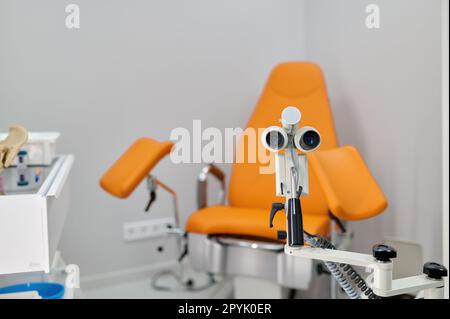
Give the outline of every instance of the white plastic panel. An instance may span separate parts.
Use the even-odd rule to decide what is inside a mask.
[[[289,162],[289,157],[283,154],[275,153],[276,179],[276,196],[286,196],[286,191],[291,189],[291,182],[289,178],[290,174],[287,174],[292,166],[292,162]],[[295,156],[293,160],[297,161],[297,166],[299,173],[299,184],[302,188],[302,196],[306,196],[309,195],[309,184],[308,165],[308,161],[306,155],[301,155],[299,156]]]
[[[56,160],[38,191],[32,191],[28,194],[20,192],[0,196],[0,275],[25,272],[49,271],[49,264],[56,250],[69,206],[69,189],[67,185],[68,176],[74,160],[72,155],[62,155]]]
[[[48,249],[47,244],[46,201],[44,197],[33,195],[18,195],[16,196],[4,196],[0,201],[0,274],[5,274],[32,271],[48,271],[49,267]],[[17,197],[21,197],[19,201]]]

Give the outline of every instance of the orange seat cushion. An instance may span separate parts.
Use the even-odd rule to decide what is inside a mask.
[[[277,230],[286,230],[286,218],[284,213],[280,212],[275,216],[273,228],[269,228],[269,223],[270,207],[268,210],[220,206],[212,206],[200,210],[192,214],[187,222],[186,228],[187,232],[214,235],[224,234],[231,235],[240,235],[252,237],[256,237],[277,240]],[[304,229],[311,233],[325,236],[329,233],[330,223],[328,216],[315,214],[304,214],[303,219]]]

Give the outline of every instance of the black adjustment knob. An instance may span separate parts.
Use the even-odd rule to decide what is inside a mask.
[[[447,269],[443,265],[433,262],[428,262],[424,264],[423,269],[423,273],[427,275],[430,278],[436,279],[440,279],[447,276]]]
[[[397,252],[394,248],[387,245],[382,244],[378,244],[374,246],[373,247],[372,251],[373,253],[373,257],[377,260],[383,262],[389,262],[391,258],[396,258],[397,256]]]
[[[185,284],[187,287],[192,288],[194,286],[194,282],[193,279],[188,279],[185,283]]]
[[[277,239],[280,240],[286,240],[287,236],[287,232],[285,231],[280,230],[278,231],[277,232]]]

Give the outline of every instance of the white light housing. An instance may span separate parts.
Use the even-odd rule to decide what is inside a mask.
[[[290,132],[294,129],[296,125],[300,122],[301,118],[301,113],[298,108],[293,106],[290,106],[285,108],[282,112],[282,117],[281,121],[284,127]]]
[[[294,144],[296,148],[305,153],[310,152],[316,150],[320,146],[321,142],[321,137],[319,132],[313,127],[306,126],[297,130],[294,136]]]
[[[286,132],[283,128],[276,126],[267,127],[263,132],[261,136],[261,142],[265,148],[272,152],[277,152],[287,147],[288,141],[288,136]]]

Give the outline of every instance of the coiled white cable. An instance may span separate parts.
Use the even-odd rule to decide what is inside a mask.
[[[352,285],[348,280],[341,272],[338,267],[336,263],[327,261],[328,262],[324,262],[326,266],[330,272],[335,278],[338,283],[341,287],[351,299],[360,299],[359,295]],[[304,237],[307,243],[314,247],[322,247],[321,243],[315,238],[312,236],[306,235]]]

